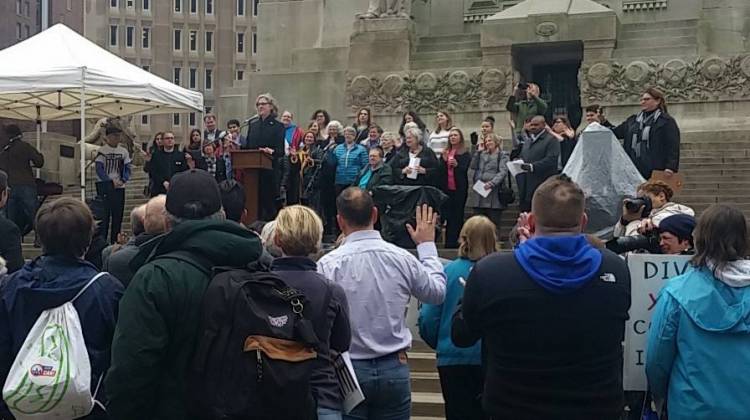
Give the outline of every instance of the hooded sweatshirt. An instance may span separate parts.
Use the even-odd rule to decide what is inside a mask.
[[[630,305],[630,277],[625,262],[610,251],[592,248],[583,236],[537,237],[524,242],[514,253],[498,253],[485,257],[476,264],[468,279],[461,311],[453,318],[452,341],[459,346],[469,346],[481,337],[487,372],[482,406],[488,414],[496,418],[604,420],[620,418],[623,404],[622,374],[624,329]]]
[[[717,271],[713,267],[691,268],[682,275],[669,280],[659,295],[652,319],[646,353],[646,372],[650,388],[657,399],[667,399],[669,420],[706,420],[710,419],[737,420],[750,418],[750,407],[747,396],[750,389],[750,289],[750,261],[744,260],[731,263]]]

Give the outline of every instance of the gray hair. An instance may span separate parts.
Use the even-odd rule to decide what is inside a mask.
[[[197,219],[192,219],[182,218],[174,215],[166,211],[167,218],[172,229],[181,224],[187,222],[195,221],[200,220],[200,221],[213,220],[217,220],[222,221],[226,219],[225,211],[221,208],[220,210],[210,215],[203,218]]]
[[[383,132],[381,136],[381,140],[389,140],[395,143],[398,139],[398,137],[397,133],[389,131],[385,131],[387,132]]]
[[[274,220],[267,223],[263,228],[260,235],[263,245],[269,254],[270,254],[274,257],[278,257],[282,256],[282,250],[276,246],[275,241],[274,243],[276,228],[276,221]]]
[[[344,130],[342,125],[339,121],[335,120],[333,120],[328,123],[326,130],[328,130],[331,128],[335,128],[339,134],[343,134],[343,130]]]
[[[263,93],[259,95],[258,95],[256,99],[256,103],[257,103],[259,99],[264,98],[268,101],[272,109],[274,114],[278,114],[279,109],[275,99],[270,93]]]
[[[354,127],[350,126],[348,126],[343,129],[343,133],[344,135],[347,133],[353,133],[356,138],[357,134],[357,130]]]
[[[145,232],[145,222],[146,204],[134,208],[131,212],[130,217],[132,234],[135,236]]]
[[[414,137],[415,139],[421,143],[423,134],[422,132],[419,128],[413,127],[412,128],[406,129],[405,132],[405,137],[406,137],[410,135]]]

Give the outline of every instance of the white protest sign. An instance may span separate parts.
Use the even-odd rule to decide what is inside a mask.
[[[683,274],[687,269],[691,256],[671,255],[632,254],[628,256],[627,261],[631,277],[631,299],[630,318],[626,324],[623,386],[626,391],[647,391],[647,384],[645,370],[645,353],[651,319],[659,292],[668,279]]]

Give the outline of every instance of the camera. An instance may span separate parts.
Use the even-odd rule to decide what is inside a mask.
[[[614,238],[606,242],[605,246],[609,250],[617,254],[621,254],[634,251],[643,250],[651,254],[661,254],[660,237],[658,230],[653,230],[645,235],[623,236]]]
[[[478,142],[479,138],[478,134],[476,132],[472,132],[470,135],[470,141],[473,146],[476,146]]]
[[[644,207],[641,216],[643,218],[648,217],[652,210],[653,206],[651,199],[647,196],[640,196],[635,198],[628,198],[624,200],[624,204],[626,209],[629,213],[633,213],[637,212],[642,207]]]
[[[520,90],[524,90],[528,89],[528,84],[524,82],[520,82],[518,85],[518,89]]]

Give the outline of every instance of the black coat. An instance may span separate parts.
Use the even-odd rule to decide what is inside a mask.
[[[460,196],[467,196],[469,187],[468,171],[471,161],[471,156],[468,151],[464,153],[454,155],[458,165],[454,169],[454,173],[456,184],[456,188],[455,192]],[[440,174],[441,178],[441,183],[440,185],[443,192],[449,192],[448,187],[448,170],[447,161],[444,161],[440,156],[438,160],[441,166]]]
[[[401,171],[409,165],[410,158],[408,150],[398,154],[392,159],[391,163],[396,179],[396,183],[403,185],[427,185],[440,188],[441,179],[440,178],[441,166],[433,150],[428,147],[424,146],[417,156],[420,160],[420,166],[424,167],[426,171],[425,175],[420,173],[416,179],[407,178]]]
[[[548,132],[543,132],[537,140],[532,142],[530,137],[524,139],[519,158],[533,166],[533,172],[519,174],[517,178],[518,187],[519,187],[520,200],[530,202],[535,191],[541,184],[551,176],[556,175],[558,170],[558,161],[560,154],[560,142]]]
[[[24,259],[22,253],[22,240],[20,231],[15,223],[4,217],[0,216],[0,256],[6,260],[6,266],[8,273],[13,273],[22,267],[24,263]]]
[[[227,180],[226,162],[222,156],[216,158],[216,169],[215,178],[218,183]],[[204,156],[200,156],[196,161],[196,168],[208,171],[208,164]]]
[[[644,178],[649,179],[653,170],[662,170],[669,169],[677,173],[679,169],[680,151],[680,131],[674,118],[663,112],[656,121],[652,124],[649,137],[649,151],[646,155],[642,155],[640,159],[636,158],[635,152],[632,148],[632,138],[639,130],[639,124],[636,120],[637,114],[633,115],[613,130],[618,139],[623,139],[623,147]]]
[[[151,195],[155,196],[159,194],[165,194],[166,191],[163,185],[164,181],[170,181],[173,175],[189,169],[184,152],[175,147],[172,152],[166,152],[162,150],[157,151],[152,157],[149,174],[153,183],[151,187]]]
[[[285,154],[284,138],[285,136],[285,129],[282,123],[275,119],[275,115],[271,115],[265,119],[258,118],[249,123],[247,135],[247,149],[270,148],[274,150],[273,157],[276,159],[283,158]]]
[[[376,169],[373,173],[366,186],[365,190],[370,191],[377,187],[384,185],[389,185],[393,184],[393,168],[389,165],[383,162],[380,167]],[[368,163],[359,173],[352,185],[355,186],[359,186],[360,181],[370,168]]]

